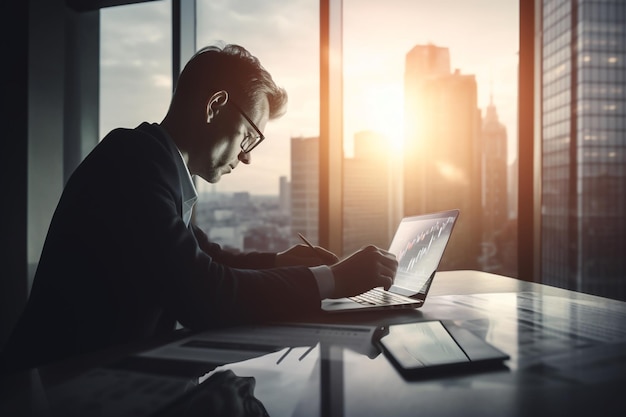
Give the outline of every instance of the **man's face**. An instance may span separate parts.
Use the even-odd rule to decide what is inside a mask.
[[[193,174],[197,174],[210,183],[216,183],[221,179],[222,175],[230,173],[241,162],[247,164],[251,163],[251,152],[247,154],[241,151],[240,144],[246,135],[258,135],[255,130],[234,105],[225,103],[220,110],[222,113],[213,118],[204,131],[201,137],[197,138],[197,144],[194,153],[189,155],[189,167]],[[247,115],[258,128],[263,133],[269,117],[269,105],[266,98],[256,107],[256,111]]]

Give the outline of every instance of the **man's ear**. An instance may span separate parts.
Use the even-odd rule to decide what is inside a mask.
[[[211,95],[207,103],[207,123],[211,123],[212,120],[216,117],[220,110],[222,106],[226,104],[228,100],[228,92],[224,90],[221,90]]]

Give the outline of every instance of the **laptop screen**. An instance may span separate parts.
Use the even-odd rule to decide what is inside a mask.
[[[438,267],[451,234],[452,230],[459,213],[458,209],[443,212],[403,218],[390,245],[389,251],[396,255],[399,264],[393,287],[409,291],[412,295],[421,292],[426,292],[429,286],[429,280]]]

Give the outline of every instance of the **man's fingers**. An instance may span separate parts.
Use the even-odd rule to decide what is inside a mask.
[[[378,287],[382,287],[386,290],[388,290],[391,286],[394,280],[390,277],[382,275],[381,274],[378,278],[375,286]]]
[[[321,252],[322,258],[323,261],[328,265],[330,265],[338,262],[339,258],[333,253],[323,248],[319,247],[319,252]]]
[[[385,275],[394,276],[398,266],[398,263],[395,256],[391,255],[392,257],[387,256],[383,257],[378,261],[380,266],[379,267],[380,272],[386,272]]]

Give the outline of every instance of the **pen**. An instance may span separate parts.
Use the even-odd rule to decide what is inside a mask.
[[[304,243],[312,249],[317,257],[319,257],[318,253],[315,247],[300,233],[298,233],[298,235]]]
[[[313,345],[299,357],[298,360],[301,361],[314,349],[316,345]]]
[[[289,347],[287,351],[280,357],[276,363],[276,365],[280,364],[285,357],[291,352],[293,348],[291,347]]]

